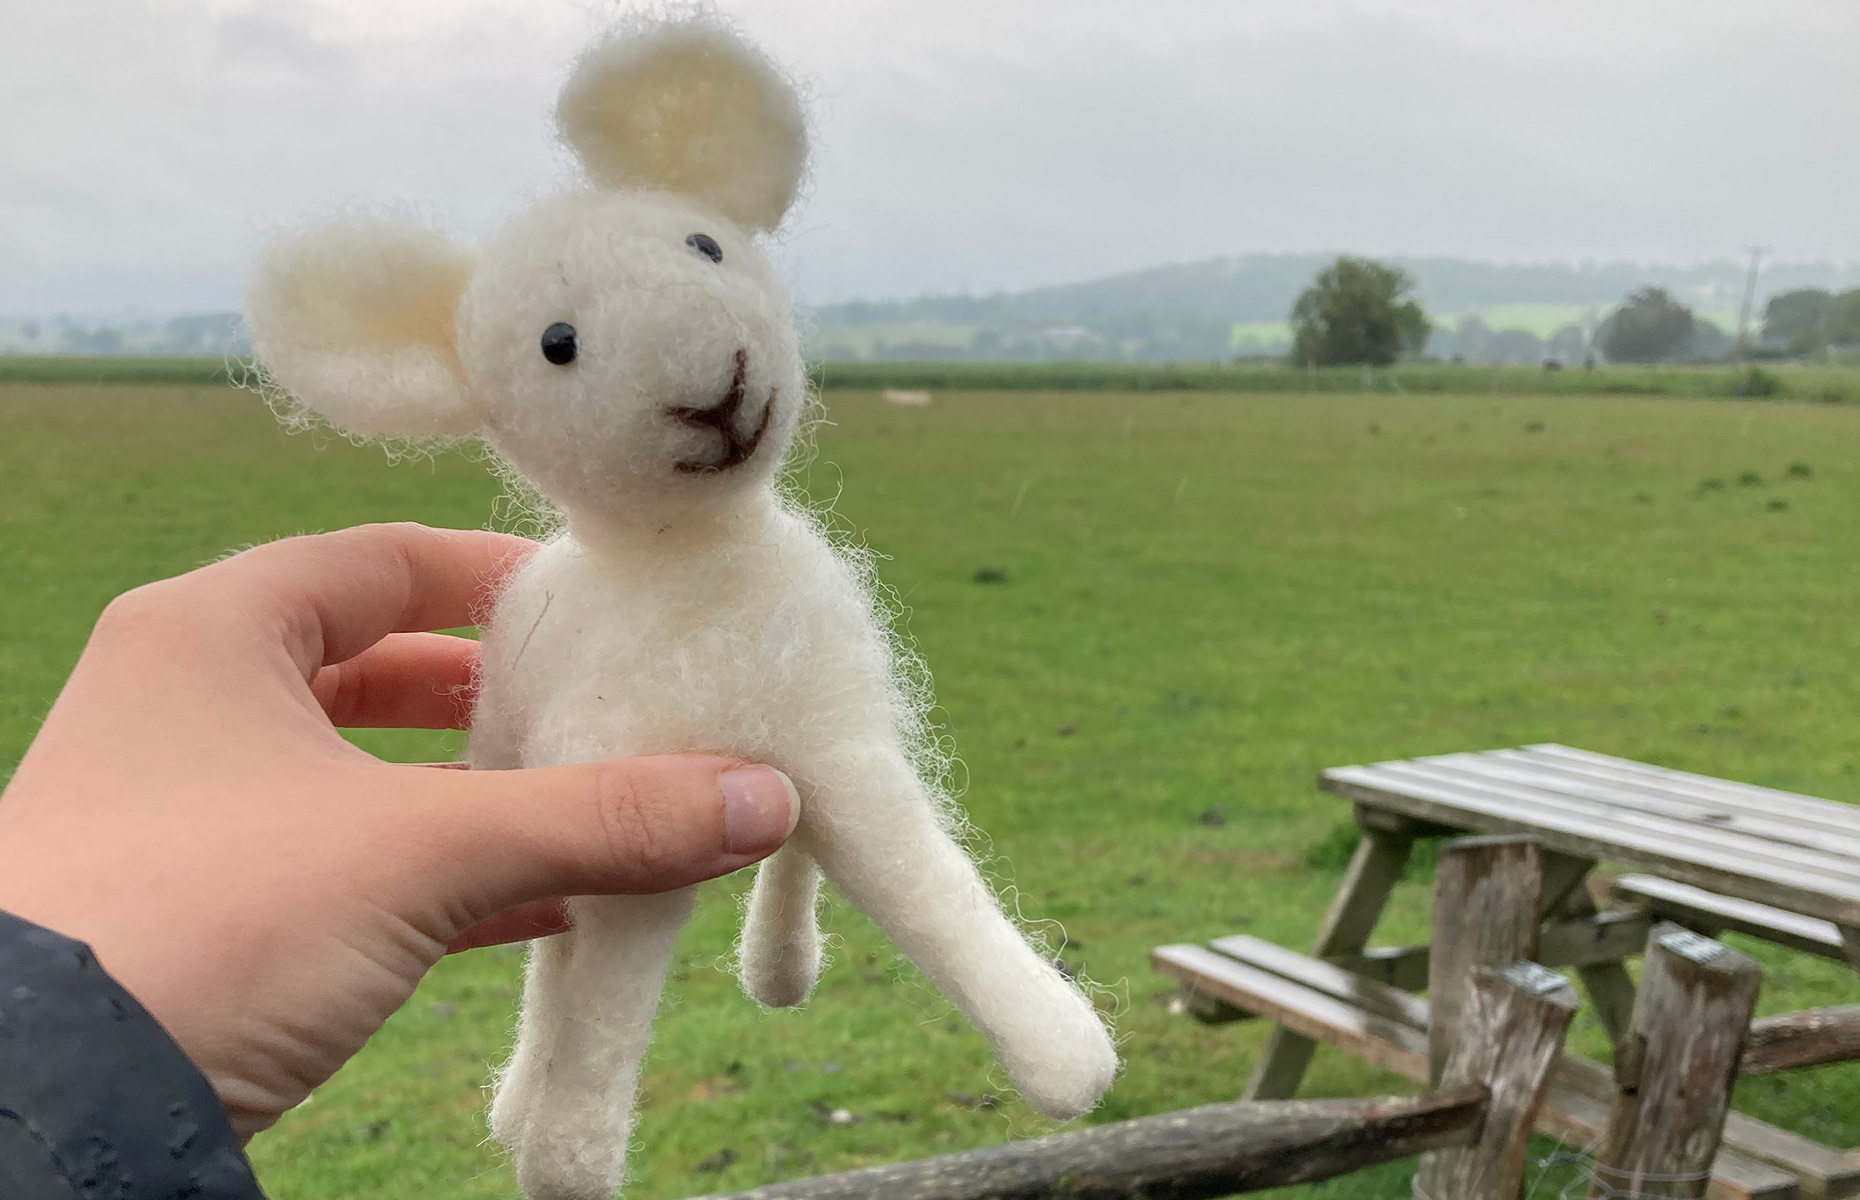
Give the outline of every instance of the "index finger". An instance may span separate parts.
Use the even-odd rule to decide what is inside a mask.
[[[510,571],[537,550],[537,543],[522,537],[485,531],[438,529],[412,523],[364,525],[330,533],[289,538],[250,549],[196,574],[202,584],[211,581],[242,593],[236,598],[262,620],[274,624],[282,645],[308,680],[322,666],[347,660],[392,633],[432,631],[476,624]]]

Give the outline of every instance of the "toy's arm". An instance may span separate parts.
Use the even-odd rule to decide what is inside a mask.
[[[821,959],[821,941],[816,914],[820,875],[815,863],[799,845],[791,843],[760,864],[746,910],[738,959],[738,976],[745,993],[767,1007],[790,1007],[804,1002],[817,982]]]
[[[983,1033],[1020,1091],[1036,1109],[1063,1119],[1091,1109],[1114,1078],[1118,1063],[1110,1037],[1089,999],[1050,963],[1039,957],[1002,911],[991,889],[944,827],[934,803],[895,737],[875,738],[869,744],[842,744],[808,764],[802,789],[805,811],[796,836],[840,891],[872,918],[940,991]]]

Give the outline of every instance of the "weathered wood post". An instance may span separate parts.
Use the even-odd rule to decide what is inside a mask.
[[[1860,1005],[1802,1010],[1770,1017],[1752,1022],[1739,1073],[1745,1076],[1767,1074],[1836,1062],[1860,1060]]]
[[[1615,1093],[1607,1129],[1596,1157],[1592,1196],[1704,1197],[1761,981],[1761,969],[1750,957],[1670,923],[1662,923],[1651,934],[1630,1028],[1616,1048]]]
[[[1535,963],[1520,961],[1498,970],[1476,967],[1465,993],[1459,1021],[1460,1036],[1446,1064],[1442,1087],[1449,1090],[1472,1083],[1484,1086],[1488,1097],[1485,1118],[1475,1141],[1465,1147],[1434,1151],[1423,1155],[1412,1189],[1417,1200],[1516,1200],[1521,1195],[1531,1133],[1579,999],[1563,976]]]
[[[1239,1102],[1212,1105],[939,1157],[781,1183],[734,1194],[731,1200],[1130,1200],[1201,1200],[1321,1180],[1409,1156],[1423,1154],[1415,1192],[1426,1200],[1516,1200],[1522,1188],[1528,1141],[1578,1001],[1563,977],[1534,963],[1517,962],[1498,970],[1482,966],[1470,972],[1460,1023],[1462,1037],[1447,1065],[1448,1084],[1424,1095],[1361,1100]]]
[[[1537,842],[1528,836],[1501,836],[1459,838],[1441,846],[1434,895],[1433,934],[1429,963],[1429,1079],[1438,1087],[1459,1033],[1462,1007],[1475,966],[1495,967],[1535,958],[1537,950],[1539,899],[1542,875]]]
[[[774,1184],[731,1195],[731,1200],[1125,1200],[1138,1196],[1161,1200],[1202,1200],[1326,1179],[1435,1148],[1467,1144],[1484,1121],[1489,1102],[1484,1088],[1473,1085],[1419,1096],[1358,1100],[1229,1102],[943,1156]]]

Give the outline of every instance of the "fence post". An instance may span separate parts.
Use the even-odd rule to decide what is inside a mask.
[[[1534,963],[1520,961],[1498,970],[1483,966],[1475,968],[1464,995],[1459,1037],[1445,1066],[1443,1087],[1483,1084],[1488,1096],[1485,1118],[1476,1140],[1467,1147],[1433,1151],[1423,1155],[1413,1185],[1414,1200],[1516,1200],[1521,1194],[1532,1130],[1579,999],[1562,975]]]
[[[1630,1028],[1617,1046],[1615,1062],[1616,1093],[1597,1160],[1591,1196],[1704,1197],[1721,1137],[1731,1088],[1735,1080],[1761,981],[1761,969],[1750,957],[1670,923],[1662,923],[1651,934]]]
[[[1206,1200],[1327,1179],[1437,1148],[1468,1144],[1486,1118],[1489,1102],[1485,1088],[1475,1084],[1452,1090],[1378,1099],[1225,1103],[1145,1117],[926,1159],[778,1183],[731,1195],[731,1200],[1127,1200],[1131,1197]]]
[[[1493,967],[1536,958],[1541,867],[1537,842],[1529,836],[1501,835],[1463,838],[1445,843],[1440,849],[1434,897],[1433,932],[1429,964],[1429,1061],[1431,1082],[1437,1087],[1458,1038],[1462,1006],[1473,967]]]

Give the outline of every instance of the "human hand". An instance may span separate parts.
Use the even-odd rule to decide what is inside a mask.
[[[766,857],[791,833],[799,809],[791,784],[776,770],[715,756],[678,755],[519,771],[461,771],[384,763],[340,738],[337,727],[462,728],[470,712],[478,643],[427,631],[467,625],[535,544],[513,536],[392,524],[286,539],[127,593],[107,607],[73,673],[0,800],[0,908],[90,944],[102,965],[155,1015],[213,1084],[243,1138],[269,1126],[352,1056],[446,952],[561,931],[563,895],[661,892],[692,884]]]

